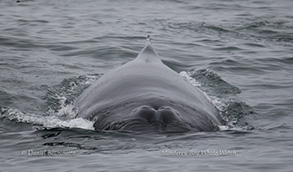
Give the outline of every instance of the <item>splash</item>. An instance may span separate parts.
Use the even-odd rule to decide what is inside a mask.
[[[245,116],[252,113],[251,108],[244,103],[238,101],[236,95],[240,93],[240,89],[226,82],[222,78],[212,71],[205,69],[202,70],[194,71],[183,71],[179,73],[185,80],[189,82],[194,86],[198,88],[202,93],[219,111],[223,119],[227,121],[227,125],[218,126],[221,131],[232,130],[248,130],[254,128],[248,124],[243,118]]]
[[[192,85],[197,87],[201,86],[201,84],[195,80],[195,79],[191,77],[191,73],[190,72],[182,71],[178,74],[180,75],[187,81],[191,83]]]
[[[209,95],[203,90],[201,88],[202,84],[194,78],[191,76],[195,73],[191,72],[182,71],[178,74],[180,75],[187,81],[189,82],[194,86],[200,89],[198,90],[201,91],[201,92],[209,101],[215,105],[215,107],[219,109],[219,110],[223,110],[223,106],[225,105],[223,101],[219,98],[215,96]]]
[[[20,111],[16,109],[6,108],[2,108],[1,111],[1,118],[5,118],[11,121],[15,121],[23,123],[27,123],[37,125],[39,125],[46,128],[79,128],[89,130],[94,130],[93,126],[93,122],[80,118],[69,119],[65,120],[59,119],[58,116],[45,116],[26,113],[28,114],[23,113]]]
[[[50,110],[49,111],[50,113],[54,112],[57,113],[60,109],[65,110],[66,110],[66,106],[73,102],[76,98],[79,95],[88,87],[95,81],[100,78],[101,74],[94,74],[90,75],[84,75],[65,79],[60,83],[48,89],[47,96],[46,94],[47,105]]]
[[[93,82],[99,78],[101,74],[93,74],[95,75],[82,76],[70,78],[64,80],[59,84],[49,89],[46,97],[48,110],[40,114],[26,113],[20,111],[20,110],[12,108],[0,108],[0,118],[4,118],[13,121],[41,126],[45,128],[77,128],[89,130],[94,130],[93,122],[85,119],[80,118],[76,118],[76,110],[73,105],[74,99],[85,89]]]

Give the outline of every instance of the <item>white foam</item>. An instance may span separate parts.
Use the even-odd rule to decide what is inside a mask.
[[[221,132],[222,131],[246,131],[250,129],[246,126],[243,126],[241,127],[233,125],[234,126],[232,126],[228,124],[229,125],[218,125],[218,126]]]
[[[87,79],[84,84],[86,85],[90,85],[91,84],[99,78],[100,78],[101,75],[97,76],[89,75],[85,76],[87,77]]]
[[[75,108],[74,108],[73,104],[70,104],[66,105],[62,106],[62,107],[57,113],[58,116],[66,116],[70,118],[75,118],[76,116]]]
[[[195,79],[190,76],[191,74],[191,73],[184,71],[182,71],[178,74],[180,75],[185,79],[191,83],[193,85],[197,87],[201,86],[201,84],[195,80]]]
[[[230,130],[230,127],[225,125],[220,125],[218,126],[220,130],[221,131],[225,131]]]
[[[43,123],[43,126],[47,128],[54,128],[58,127],[65,128],[78,128],[90,130],[94,130],[93,124],[95,124],[91,121],[89,121],[85,119],[81,118],[77,118],[66,120],[61,120],[57,118],[54,118],[54,116],[52,116],[53,118],[48,119],[51,121],[47,121]]]
[[[57,113],[58,116],[64,116],[70,118],[75,118],[76,116],[76,111],[74,105],[73,107],[73,102],[69,103],[71,104],[66,104],[66,102],[67,98],[63,96],[60,96],[56,95],[57,97],[58,100],[59,98],[60,108]]]
[[[20,111],[16,109],[7,109],[3,115],[10,120],[15,120],[19,122],[40,125],[46,128],[59,128],[57,127],[66,128],[79,128],[89,130],[94,130],[93,123],[92,121],[89,121],[85,119],[79,118],[69,119],[63,120],[58,118],[58,116],[48,115],[50,116],[44,116],[32,114],[26,113],[28,114],[25,114]]]

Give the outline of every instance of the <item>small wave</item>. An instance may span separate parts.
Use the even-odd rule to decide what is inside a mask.
[[[225,46],[227,47],[215,48],[213,50],[227,51],[232,51],[243,50],[241,48],[233,46]]]
[[[263,17],[262,18],[256,17],[257,18],[253,18],[250,20],[246,20],[240,23],[236,26],[235,27],[235,32],[244,37],[253,40],[256,44],[262,43],[261,47],[262,46],[264,46],[263,42],[268,43],[275,43],[279,44],[280,43],[284,45],[292,45],[292,33],[290,33],[290,30],[292,30],[292,26],[289,23],[291,22],[286,22],[286,20],[281,20],[279,19],[277,20],[273,18]]]

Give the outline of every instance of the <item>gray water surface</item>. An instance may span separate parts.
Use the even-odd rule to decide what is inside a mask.
[[[0,0],[0,163],[0,171],[292,171],[293,153],[293,28],[293,2],[289,0],[254,0],[240,1],[214,0],[208,1],[136,0],[116,1],[104,0],[100,1],[86,0],[82,1],[72,0],[59,1],[55,0],[23,0],[19,3],[9,0]],[[90,121],[73,118],[71,105],[81,92],[106,72],[135,58],[145,43],[145,37],[149,33],[152,37],[152,43],[165,64],[188,79],[197,87],[210,96],[211,100],[221,111],[223,116],[230,124],[218,132],[181,133],[145,133],[110,131],[98,132],[92,130]]]

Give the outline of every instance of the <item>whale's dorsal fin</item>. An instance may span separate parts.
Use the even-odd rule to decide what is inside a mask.
[[[152,46],[150,41],[151,39],[151,38],[149,34],[146,38],[146,44],[142,51],[139,54],[136,58],[136,59],[143,60],[144,62],[161,61],[161,60],[157,52],[156,51]]]

